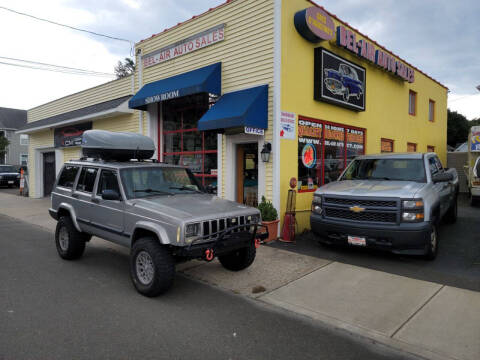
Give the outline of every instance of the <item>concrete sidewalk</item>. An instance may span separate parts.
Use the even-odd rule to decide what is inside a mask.
[[[398,349],[430,359],[480,360],[480,293],[390,274],[263,246],[258,249],[257,259],[251,267],[242,272],[234,273],[224,270],[217,260],[210,263],[195,261],[180,265],[177,270],[186,276],[295,312]],[[53,231],[56,223],[48,214],[49,199],[36,200],[0,193],[0,213],[37,225]],[[105,246],[101,240],[94,239],[94,246]]]

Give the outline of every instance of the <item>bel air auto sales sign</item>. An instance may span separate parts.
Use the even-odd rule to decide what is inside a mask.
[[[144,67],[146,68],[181,56],[217,43],[224,40],[224,31],[225,25],[221,24],[173,44],[172,44],[142,57]]]

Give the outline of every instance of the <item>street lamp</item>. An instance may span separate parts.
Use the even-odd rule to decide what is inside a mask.
[[[269,162],[271,150],[272,149],[271,144],[267,142],[263,146],[263,150],[262,148],[261,155],[262,161],[266,163]]]

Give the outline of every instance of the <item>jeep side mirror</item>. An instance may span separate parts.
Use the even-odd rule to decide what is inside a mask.
[[[113,190],[103,190],[102,193],[102,199],[104,200],[117,201],[121,200],[120,195],[117,191]]]
[[[449,172],[444,172],[446,173],[438,173],[433,176],[432,181],[435,183],[444,182],[448,182],[453,180],[454,178],[453,174]]]

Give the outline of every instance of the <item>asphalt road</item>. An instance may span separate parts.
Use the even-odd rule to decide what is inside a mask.
[[[297,237],[297,244],[291,244],[276,242],[270,246],[331,260],[422,280],[430,281],[452,286],[476,291],[480,291],[480,206],[474,207],[470,206],[468,199],[464,194],[459,199],[458,219],[456,224],[442,224],[439,228],[439,252],[435,261],[427,261],[419,257],[401,256],[373,250],[348,247],[328,246],[320,245],[316,237],[310,232]]]
[[[41,228],[0,215],[0,360],[43,359],[274,359],[405,359],[410,357],[369,341],[323,325],[291,313],[286,313],[258,302],[208,286],[178,275],[174,287],[167,295],[153,299],[143,297],[136,292],[130,282],[128,267],[128,252],[106,242],[100,241],[88,245],[84,257],[78,261],[64,261],[57,256],[51,233]]]

